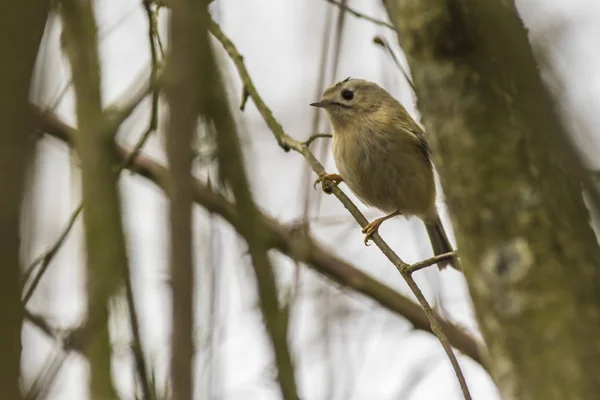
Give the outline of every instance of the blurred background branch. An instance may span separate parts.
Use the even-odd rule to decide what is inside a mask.
[[[29,166],[33,150],[35,127],[29,104],[29,96],[34,65],[44,30],[48,13],[49,1],[26,0],[13,5],[5,2],[0,9],[0,51],[4,59],[0,66],[0,193],[0,263],[1,267],[0,288],[0,319],[2,326],[0,335],[0,391],[6,398],[21,399],[20,384],[22,310],[20,296],[20,251],[21,239],[20,218],[25,189],[26,173]]]
[[[268,249],[264,229],[260,221],[260,214],[254,202],[247,176],[240,144],[231,112],[209,42],[208,29],[212,22],[207,10],[203,9],[198,12],[199,23],[203,31],[193,39],[199,47],[203,62],[196,71],[200,78],[200,85],[195,87],[202,93],[199,106],[201,114],[214,126],[217,146],[217,161],[221,181],[231,189],[239,212],[244,217],[239,226],[239,231],[247,243],[256,281],[259,304],[268,337],[273,349],[277,374],[276,379],[283,399],[290,400],[299,399],[292,353],[288,344],[288,317],[280,305],[276,279],[271,261],[267,253]]]
[[[254,102],[281,147],[286,151],[292,149],[301,154],[319,176],[326,171],[314,156],[308,147],[287,135],[280,124],[274,117],[271,111],[259,95],[244,64],[243,58],[239,53],[230,39],[226,36],[215,22],[211,20],[209,27],[210,32],[220,41],[236,66],[247,92]],[[433,333],[437,336],[453,367],[465,399],[471,398],[466,382],[450,343],[436,315],[411,275],[410,266],[401,259],[381,237],[376,231],[372,237],[373,241],[386,257],[398,270],[423,308],[431,326]],[[340,201],[355,219],[361,227],[366,226],[368,222],[364,216],[347,196],[337,186],[333,186],[331,191]]]
[[[60,4],[60,12],[63,23],[63,43],[65,52],[69,59],[76,99],[75,108],[79,133],[76,139],[76,147],[81,161],[83,210],[87,259],[87,325],[92,333],[84,345],[91,372],[89,394],[91,398],[115,398],[116,394],[111,375],[111,351],[108,322],[109,314],[109,300],[119,288],[128,269],[128,263],[121,217],[121,209],[119,193],[117,186],[118,173],[117,154],[115,150],[110,122],[103,110],[102,103],[100,65],[97,46],[97,28],[91,2],[83,2],[75,0],[63,0]]]
[[[193,367],[196,351],[193,341],[194,313],[193,301],[195,281],[192,240],[192,149],[199,113],[201,76],[199,70],[206,60],[202,60],[203,54],[197,42],[205,32],[201,14],[205,6],[204,2],[189,0],[170,0],[171,10],[169,25],[169,49],[165,69],[165,95],[169,108],[169,119],[166,135],[166,150],[169,166],[166,176],[169,199],[171,296],[172,300],[171,314],[172,320],[170,373],[173,399],[192,400],[194,391],[193,378]]]
[[[408,299],[388,286],[384,285],[327,250],[323,246],[294,226],[286,226],[267,216],[260,214],[259,219],[266,235],[266,243],[269,248],[274,248],[286,255],[303,263],[341,285],[364,295],[393,312],[405,318],[417,329],[432,333],[428,320],[419,305]],[[194,179],[194,201],[208,210],[219,215],[241,232],[244,219],[234,204],[221,194],[217,193],[206,184]],[[477,341],[466,332],[447,321],[442,320],[443,328],[453,346],[478,363],[482,363],[482,359]],[[137,156],[129,168],[166,190],[167,168],[144,156]],[[43,117],[43,131],[71,145],[74,134],[70,128],[51,114],[47,114]],[[118,148],[123,160],[130,157],[131,152],[123,148]]]
[[[344,2],[333,0],[324,0],[329,3],[338,7],[346,12],[350,13],[352,15],[357,18],[366,20],[375,24],[381,26],[388,28],[392,30],[396,30],[395,29],[394,25],[384,21],[371,17],[348,6],[343,3]]]
[[[386,3],[411,67],[421,111],[432,140],[435,157],[457,233],[460,252],[464,260],[464,270],[484,337],[489,350],[490,370],[504,398],[583,398],[600,391],[597,375],[600,367],[600,298],[597,294],[600,290],[600,249],[589,223],[589,214],[582,197],[581,184],[589,191],[592,206],[597,207],[595,189],[587,183],[582,161],[557,114],[552,100],[542,82],[527,34],[513,2],[489,2],[467,1],[460,5],[440,0],[409,2],[399,0]],[[568,375],[564,373],[565,363],[572,366]]]
[[[0,238],[2,275],[0,388],[5,398],[246,399],[469,398],[468,388],[476,399],[594,397],[598,328],[598,248],[589,221],[597,231],[600,200],[593,170],[597,170],[599,91],[594,83],[599,70],[597,7],[590,2],[449,2],[441,0],[360,2],[350,0],[268,1],[112,0],[60,0],[48,15],[48,3],[27,1],[2,7],[0,141]],[[330,197],[312,189],[313,173],[336,172],[324,116],[308,106],[326,87],[349,76],[377,82],[402,103],[417,122],[422,114],[439,175],[438,208],[446,226],[452,220],[466,274],[437,270],[420,221],[395,219],[385,225],[376,240],[383,252],[363,246],[359,226],[379,215],[367,209],[341,184]]]

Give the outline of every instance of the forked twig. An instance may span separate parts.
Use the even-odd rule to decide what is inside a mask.
[[[303,144],[304,146],[309,147],[312,142],[318,138],[332,138],[332,134],[319,133],[311,135],[305,142],[304,140]]]
[[[456,252],[452,251],[447,253],[436,255],[432,257],[415,263],[411,265],[406,268],[407,272],[411,274],[415,272],[442,261],[448,260],[456,257]]]

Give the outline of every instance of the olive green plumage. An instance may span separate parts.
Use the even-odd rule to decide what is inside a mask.
[[[386,91],[375,83],[358,79],[346,79],[325,90],[321,102],[311,104],[325,109],[333,128],[333,153],[340,175],[352,191],[366,204],[389,214],[397,213],[406,216],[415,215],[424,221],[435,255],[453,251],[438,215],[435,204],[436,193],[433,170],[428,146],[423,130],[411,117],[403,106]],[[453,259],[451,264],[458,269],[458,260]],[[438,264],[442,269],[448,262]]]

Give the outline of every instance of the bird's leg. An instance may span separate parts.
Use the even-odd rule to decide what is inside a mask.
[[[343,178],[338,174],[330,174],[323,172],[321,172],[318,179],[315,182],[313,186],[315,188],[318,183],[321,183],[322,189],[325,193],[330,194],[332,193],[332,185],[336,185],[343,181]]]
[[[386,216],[376,219],[370,223],[365,226],[362,231],[365,235],[364,241],[365,245],[368,245],[368,241],[370,240],[372,235],[376,232],[381,224],[386,220],[396,216],[401,212],[397,211]]]

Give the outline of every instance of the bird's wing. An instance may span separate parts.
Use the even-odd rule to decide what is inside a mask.
[[[416,139],[417,145],[426,159],[429,161],[431,157],[431,151],[426,138],[423,130],[413,121],[408,121],[403,127],[406,132]]]

